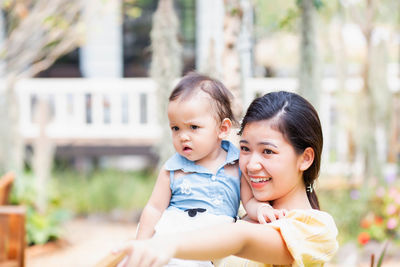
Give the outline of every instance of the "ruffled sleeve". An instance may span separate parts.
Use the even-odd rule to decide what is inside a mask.
[[[338,233],[337,228],[332,217],[328,213],[316,210],[292,210],[286,215],[285,219],[278,220],[269,224],[280,232],[295,262],[292,266],[316,266],[322,266],[331,259],[338,249],[338,243],[336,239]]]

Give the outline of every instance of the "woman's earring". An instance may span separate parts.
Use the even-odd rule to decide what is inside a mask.
[[[312,184],[310,184],[306,187],[306,191],[310,193],[314,192],[313,191],[313,189]]]

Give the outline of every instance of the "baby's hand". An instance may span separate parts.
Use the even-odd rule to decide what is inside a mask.
[[[275,221],[275,220],[283,218],[286,215],[287,211],[282,209],[283,210],[275,209],[270,205],[266,203],[260,203],[257,209],[257,217],[260,224],[265,224],[269,222]]]

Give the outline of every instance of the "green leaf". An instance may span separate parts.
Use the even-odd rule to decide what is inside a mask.
[[[386,251],[388,247],[389,241],[387,240],[384,245],[383,251],[382,252],[379,258],[377,265],[377,267],[381,267],[382,263],[383,263],[383,259],[385,255]]]
[[[126,10],[126,15],[130,16],[128,17],[136,18],[140,17],[142,13],[142,9],[138,7],[132,7]]]
[[[284,16],[282,20],[279,21],[279,28],[284,29],[286,28],[287,29],[291,28],[295,21],[299,16],[299,14],[298,10],[294,9],[289,9],[285,16]]]
[[[323,0],[313,0],[314,7],[318,10],[322,8],[324,5]]]
[[[323,0],[313,0],[313,4],[316,9],[318,10],[324,6],[324,4]],[[304,0],[298,0],[296,1],[298,6],[300,6],[302,1]]]

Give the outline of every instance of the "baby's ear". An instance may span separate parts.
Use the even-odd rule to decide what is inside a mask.
[[[300,170],[303,171],[307,170],[311,165],[313,162],[315,156],[314,151],[311,147],[307,147],[304,151],[301,156],[300,166]]]
[[[231,127],[232,127],[232,123],[230,119],[226,118],[224,118],[220,125],[219,129],[220,131],[218,136],[221,140],[222,139],[226,138],[229,134]]]

